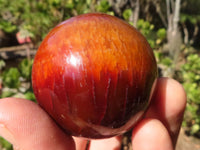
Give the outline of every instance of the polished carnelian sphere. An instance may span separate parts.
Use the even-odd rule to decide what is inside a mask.
[[[40,105],[57,123],[67,133],[76,136],[80,136],[88,138],[103,138],[110,137],[124,133],[135,125],[141,118],[148,106],[154,87],[157,75],[157,65],[152,50],[144,37],[133,27],[127,23],[113,16],[97,13],[86,14],[71,18],[61,23],[54,28],[50,32],[43,41],[40,46],[35,57],[32,72],[32,82],[35,95],[37,100]]]

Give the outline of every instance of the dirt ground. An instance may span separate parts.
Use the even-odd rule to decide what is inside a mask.
[[[200,139],[196,138],[192,136],[188,136],[185,134],[184,129],[181,129],[179,137],[177,144],[176,150],[200,150]]]

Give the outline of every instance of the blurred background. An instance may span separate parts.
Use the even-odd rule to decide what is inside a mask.
[[[0,0],[0,98],[11,96],[25,98],[34,101],[36,100],[31,87],[31,70],[34,56],[42,40],[53,27],[62,21],[77,15],[92,12],[101,12],[116,16],[126,21],[137,28],[147,39],[153,49],[158,64],[159,72],[159,76],[171,77],[182,83],[187,93],[187,106],[179,140],[177,150],[186,149],[191,149],[195,150],[200,149],[200,62],[200,0]],[[12,150],[12,145],[0,137],[0,150]],[[128,148],[127,150],[131,148],[130,140],[128,135],[125,135],[126,142],[122,144],[122,149]]]

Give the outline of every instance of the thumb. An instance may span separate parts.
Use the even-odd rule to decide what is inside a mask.
[[[16,149],[31,150],[36,150],[34,149],[41,150],[75,150],[75,145],[72,137],[66,135],[40,107],[36,104],[28,100],[12,98],[7,98],[3,99],[0,99],[0,135],[6,139],[13,144]]]

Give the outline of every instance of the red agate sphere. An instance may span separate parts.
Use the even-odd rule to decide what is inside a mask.
[[[157,67],[153,52],[145,38],[133,27],[127,23],[113,16],[97,13],[79,15],[69,19],[61,23],[54,28],[50,32],[43,41],[40,46],[35,57],[32,72],[32,83],[34,92],[37,100],[40,105],[57,123],[67,133],[75,136],[79,136],[89,138],[103,138],[110,137],[124,133],[135,125],[141,118],[148,106],[157,76]]]

